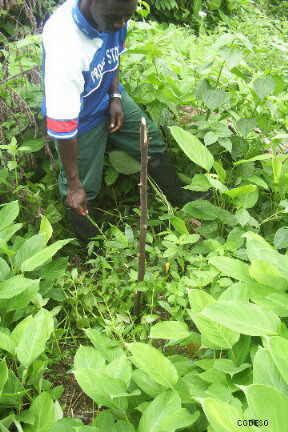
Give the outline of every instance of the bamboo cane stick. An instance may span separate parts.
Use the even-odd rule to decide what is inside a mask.
[[[145,117],[142,117],[140,127],[140,141],[141,159],[140,182],[139,186],[140,188],[140,229],[139,250],[138,273],[138,282],[143,281],[145,276],[146,260],[145,246],[146,240],[148,217],[147,183],[148,171],[148,132],[147,123]],[[136,293],[136,297],[134,307],[134,316],[139,317],[141,306],[142,294],[141,290]]]

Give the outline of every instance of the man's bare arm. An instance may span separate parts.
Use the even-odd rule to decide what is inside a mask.
[[[78,144],[76,138],[70,138],[72,139],[58,140],[58,146],[61,159],[65,173],[68,183],[67,197],[65,203],[69,207],[76,211],[81,215],[87,214],[87,200],[85,191],[80,181],[79,176],[77,158],[78,160]]]
[[[120,64],[115,74],[115,76],[110,88],[109,92],[110,94],[114,93],[118,93],[119,92],[120,74]]]

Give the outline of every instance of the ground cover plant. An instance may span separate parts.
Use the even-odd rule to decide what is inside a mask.
[[[172,207],[154,184],[150,188],[148,232],[146,244],[147,264],[144,282],[137,283],[139,222],[138,193],[138,165],[122,154],[107,155],[102,196],[109,204],[95,203],[102,217],[94,219],[100,233],[82,252],[65,227],[56,185],[57,163],[53,147],[41,138],[39,112],[41,94],[36,67],[40,58],[40,36],[19,34],[17,38],[5,34],[1,40],[5,60],[1,65],[1,120],[0,297],[0,430],[34,431],[155,432],[189,431],[194,432],[283,431],[287,422],[288,383],[287,366],[288,268],[287,131],[287,22],[264,14],[252,4],[234,16],[224,16],[213,32],[206,23],[197,36],[191,28],[147,21],[131,22],[127,46],[129,50],[123,58],[122,75],[126,88],[160,126],[185,187],[193,191],[212,191],[211,200],[192,201],[180,209]],[[93,408],[88,418],[73,414],[72,403],[65,406],[62,385],[53,373],[64,361],[67,376],[73,378],[74,392],[86,394]],[[144,300],[139,322],[132,314],[136,290],[142,290]]]

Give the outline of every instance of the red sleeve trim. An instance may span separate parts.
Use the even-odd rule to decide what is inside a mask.
[[[77,119],[71,120],[55,120],[48,117],[47,118],[47,129],[48,129],[55,132],[61,133],[72,132],[76,130],[78,126],[78,121]]]

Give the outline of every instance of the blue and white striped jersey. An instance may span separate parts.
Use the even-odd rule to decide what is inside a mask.
[[[119,65],[119,57],[124,51],[124,44],[127,32],[127,26],[114,33],[99,32],[88,22],[79,9],[77,0],[68,0],[57,9],[45,24],[43,32],[43,66],[45,95],[43,99],[42,111],[47,120],[48,135],[57,139],[65,139],[80,135],[88,131],[106,118],[109,104],[109,91]]]

